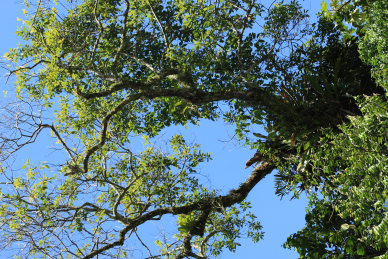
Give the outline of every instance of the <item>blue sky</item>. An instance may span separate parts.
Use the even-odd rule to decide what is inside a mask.
[[[288,236],[303,227],[305,210],[307,199],[303,197],[299,200],[289,200],[290,197],[286,197],[282,200],[274,194],[274,179],[272,174],[258,184],[247,200],[252,202],[253,210],[264,227],[265,239],[254,245],[249,240],[241,239],[241,245],[235,254],[226,252],[220,257],[224,259],[241,258],[260,258],[271,259],[284,258],[289,259],[298,258],[297,254],[293,251],[283,249],[281,246]],[[203,121],[200,126],[194,126],[187,129],[182,127],[170,130],[176,133],[182,133],[190,140],[202,144],[202,150],[213,154],[213,160],[207,164],[202,165],[203,173],[209,175],[209,185],[219,190],[226,192],[249,177],[250,169],[244,169],[246,160],[252,156],[254,152],[238,144],[236,140],[231,140],[234,133],[232,127],[219,122],[211,122]],[[3,56],[8,49],[16,46],[20,41],[15,34],[17,27],[21,25],[17,18],[22,16],[23,5],[21,0],[2,0],[0,4],[0,55]],[[302,3],[313,15],[320,9],[320,1],[306,0]],[[2,91],[12,88],[12,78],[7,85],[5,79],[6,71],[0,69],[0,83]],[[16,158],[23,162],[31,152],[25,152]],[[0,98],[1,103],[6,99]],[[35,156],[38,161],[41,157]]]

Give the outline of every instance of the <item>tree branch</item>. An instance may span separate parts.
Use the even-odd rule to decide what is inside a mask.
[[[249,193],[256,185],[259,182],[267,175],[271,173],[276,167],[268,162],[264,162],[256,168],[248,179],[237,188],[232,190],[226,195],[222,195],[191,203],[191,204],[175,207],[160,208],[132,219],[126,219],[126,227],[120,231],[120,237],[119,239],[96,250],[87,255],[82,259],[89,259],[114,247],[123,245],[125,241],[125,237],[128,232],[136,228],[145,222],[158,216],[162,216],[168,214],[176,215],[181,214],[187,214],[193,211],[206,211],[210,208],[218,209],[222,207],[225,208],[241,202],[247,197]]]

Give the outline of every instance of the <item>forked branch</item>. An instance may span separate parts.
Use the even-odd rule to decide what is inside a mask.
[[[155,217],[159,217],[170,214],[174,215],[187,214],[196,211],[204,212],[204,216],[209,209],[209,208],[215,210],[232,206],[243,201],[254,187],[267,175],[271,173],[276,167],[267,161],[255,168],[255,169],[247,180],[237,188],[232,190],[226,195],[222,195],[206,199],[182,206],[176,207],[159,208],[147,213],[131,219],[130,218],[126,219],[126,227],[120,231],[120,235],[119,239],[100,248],[91,252],[82,259],[90,259],[114,247],[123,245],[126,239],[127,233],[135,229],[142,224],[147,221],[154,219]],[[182,253],[184,256],[191,255],[192,257],[191,244],[184,244],[190,250]],[[190,233],[190,238],[198,233]],[[204,224],[199,219],[198,224]]]

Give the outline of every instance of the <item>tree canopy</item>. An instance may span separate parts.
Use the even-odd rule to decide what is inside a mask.
[[[309,24],[307,13],[297,1],[211,0],[65,0],[52,2],[38,0],[26,2],[24,25],[17,33],[25,42],[8,53],[10,75],[16,75],[17,102],[2,109],[6,125],[0,134],[2,184],[0,204],[1,243],[5,247],[24,246],[16,255],[22,258],[126,258],[131,255],[129,243],[136,239],[149,251],[149,258],[215,258],[226,248],[234,252],[240,237],[247,236],[256,242],[263,238],[262,227],[245,200],[253,188],[268,174],[276,171],[276,193],[280,196],[290,194],[297,198],[304,191],[310,198],[305,227],[288,238],[284,246],[296,249],[302,258],[385,258],[388,254],[388,165],[387,161],[388,121],[387,86],[388,54],[388,1],[332,1],[330,7],[324,2],[317,24]],[[165,129],[178,125],[198,124],[202,119],[221,120],[236,126],[236,135],[242,144],[256,152],[252,158],[247,157],[247,166],[254,168],[247,180],[225,194],[213,190],[200,181],[198,174],[211,155],[201,151],[199,145],[188,143],[181,135],[174,135],[165,146],[155,138]],[[26,146],[37,141],[44,130],[50,131],[67,158],[35,164],[28,160],[19,171],[12,165],[12,156]],[[142,239],[139,229],[154,220],[172,219],[176,222],[176,233],[156,241],[161,249],[153,252]],[[133,147],[138,138],[144,139],[142,151]],[[254,126],[264,127],[266,134],[251,132]]]

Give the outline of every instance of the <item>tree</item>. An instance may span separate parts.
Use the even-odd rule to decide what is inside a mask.
[[[386,38],[387,3],[383,1],[377,1],[370,3],[366,1],[352,1],[342,2],[332,1],[332,11],[326,10],[325,19],[334,21],[343,38],[351,38],[357,43],[362,58],[369,67],[377,83],[385,89],[377,96],[377,92],[372,96],[358,96],[357,101],[361,110],[359,116],[349,116],[349,121],[339,126],[340,133],[329,130],[320,141],[320,146],[313,147],[306,160],[314,170],[314,176],[319,175],[323,178],[319,185],[321,197],[317,195],[311,196],[310,211],[306,217],[307,224],[305,228],[289,238],[286,246],[296,248],[303,258],[384,258],[388,256],[387,180],[387,123],[386,77],[386,70],[385,53],[387,49]]]
[[[127,257],[130,252],[125,245],[128,240],[137,238],[145,245],[137,231],[149,221],[162,219],[169,215],[176,215],[178,229],[173,240],[159,240],[160,254],[149,258],[206,258],[219,255],[224,247],[234,251],[239,237],[245,234],[258,242],[262,237],[261,226],[244,200],[257,183],[275,169],[279,170],[277,177],[277,194],[306,191],[311,195],[312,213],[307,214],[307,227],[289,239],[287,245],[294,247],[304,256],[311,258],[353,255],[366,256],[381,255],[387,252],[386,227],[386,132],[385,128],[386,110],[385,90],[376,84],[371,75],[371,65],[363,63],[357,49],[364,35],[354,35],[335,25],[332,19],[322,17],[315,32],[306,24],[307,15],[296,1],[280,2],[266,5],[253,1],[243,1],[69,0],[56,5],[41,1],[27,4],[25,27],[18,32],[26,44],[10,51],[7,56],[14,66],[11,73],[17,76],[17,90],[22,109],[9,108],[11,122],[2,136],[3,178],[8,187],[2,189],[1,220],[4,245],[24,244],[22,257],[37,256],[48,258],[91,258],[101,255],[114,258]],[[168,147],[156,147],[155,138],[164,128],[179,124],[198,123],[200,119],[221,119],[236,125],[236,132],[241,141],[258,152],[246,166],[257,164],[249,178],[227,194],[220,194],[201,184],[196,175],[198,165],[208,160],[210,155],[200,151],[198,145],[190,145],[180,136],[172,137]],[[27,162],[20,173],[7,164],[10,156],[24,146],[34,142],[44,129],[49,129],[68,156],[66,161],[37,165]],[[145,138],[145,149],[138,153],[131,147],[135,135]],[[250,134],[250,125],[265,125],[268,135]],[[361,154],[373,147],[373,152],[359,160]],[[366,234],[373,227],[375,234]],[[364,95],[364,101],[354,97]],[[322,222],[316,215],[328,219]]]

